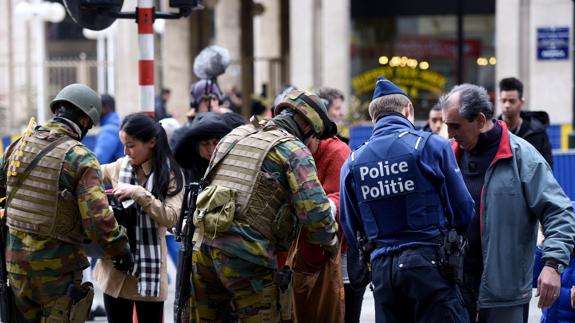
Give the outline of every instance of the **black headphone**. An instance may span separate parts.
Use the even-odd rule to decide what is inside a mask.
[[[190,106],[190,108],[198,108],[199,104],[202,100],[210,100],[211,95],[215,95],[218,100],[218,104],[221,104],[221,98],[222,96],[219,90],[219,87],[217,87],[216,80],[207,80],[207,84],[204,85],[204,91],[203,95],[198,98],[194,97],[193,91],[194,87],[192,86]],[[208,105],[208,111],[210,111],[212,106]],[[214,91],[214,89],[216,90],[218,91]]]

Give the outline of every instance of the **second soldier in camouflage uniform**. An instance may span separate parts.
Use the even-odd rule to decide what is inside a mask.
[[[195,291],[196,310],[194,320],[203,322],[222,321],[232,318],[244,322],[276,322],[280,319],[277,304],[278,293],[275,278],[277,268],[276,251],[279,244],[285,243],[289,233],[295,231],[297,221],[306,228],[309,234],[307,238],[313,244],[320,245],[332,256],[337,250],[337,225],[330,213],[330,205],[318,179],[314,159],[303,141],[313,136],[323,139],[333,136],[338,129],[328,118],[326,108],[317,96],[297,90],[287,93],[275,109],[277,115],[272,119],[238,127],[221,140],[212,158],[206,177],[209,185],[199,196],[194,222],[197,226],[192,279]],[[225,205],[232,206],[233,219],[227,227],[221,214],[231,211]],[[218,192],[231,195],[230,201],[223,200],[211,205],[203,202],[218,200]],[[214,222],[218,232],[204,228]],[[208,218],[215,213],[219,217],[213,221]]]
[[[15,322],[69,322],[72,308],[72,298],[70,292],[74,286],[79,288],[82,280],[82,270],[90,266],[81,243],[91,240],[103,248],[104,256],[131,262],[123,255],[129,255],[129,245],[124,230],[116,222],[103,189],[99,162],[93,153],[79,142],[91,127],[98,122],[101,111],[99,96],[91,89],[81,84],[73,84],[64,88],[50,104],[55,117],[44,125],[38,127],[9,147],[1,162],[0,175],[0,197],[8,196],[6,208],[9,231],[6,241],[6,259],[9,282],[14,295]],[[27,176],[25,170],[38,154],[44,150],[50,151],[38,161]],[[75,321],[83,321],[87,317],[80,317]],[[91,306],[86,304],[88,313]],[[56,142],[55,147],[49,146]]]

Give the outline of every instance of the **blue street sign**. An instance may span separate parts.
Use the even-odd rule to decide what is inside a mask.
[[[569,27],[541,27],[537,29],[537,60],[565,60],[569,59]]]

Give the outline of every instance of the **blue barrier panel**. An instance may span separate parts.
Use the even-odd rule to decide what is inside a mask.
[[[560,149],[561,147],[561,125],[551,125],[547,128],[547,132],[550,142],[552,150],[553,149]]]
[[[350,128],[350,140],[349,144],[351,149],[354,150],[356,149],[365,142],[368,141],[371,136],[373,128],[373,126],[358,126]]]
[[[575,150],[563,151],[553,151],[554,169],[554,173],[557,180],[565,192],[570,198],[571,200],[575,200],[575,178],[573,175],[573,170],[575,166]]]
[[[9,145],[11,142],[11,136],[4,136],[6,137],[2,137],[0,143],[0,155],[3,155],[4,151]]]

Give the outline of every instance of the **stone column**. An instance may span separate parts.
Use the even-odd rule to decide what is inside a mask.
[[[191,35],[193,32],[191,29],[191,17],[186,19],[170,20],[166,20],[166,31],[163,35],[163,58],[162,65],[164,78],[162,82],[165,88],[171,89],[171,97],[168,103],[167,108],[170,114],[181,122],[186,122],[185,116],[189,109],[189,89],[192,82],[192,67],[194,56],[191,52]]]
[[[241,36],[240,23],[240,0],[219,0],[215,8],[215,37],[214,44],[225,47],[230,51],[231,61],[232,61],[225,74],[219,77],[218,81],[223,92],[227,88],[233,85],[239,87],[241,86],[241,70],[240,62],[241,56],[240,40]]]
[[[572,119],[573,85],[573,40],[574,30],[572,12],[573,4],[572,0],[531,0],[529,36],[530,43],[529,50],[529,78],[526,88],[529,100],[525,105],[531,110],[544,110],[548,112],[552,124],[570,123]],[[538,27],[568,27],[570,32],[569,55],[569,60],[537,60],[537,31]]]
[[[314,17],[315,7],[314,5],[317,0],[291,0],[290,4],[290,71],[291,83],[296,86],[303,89],[310,89],[315,86],[313,73],[314,69],[314,52],[317,46],[314,42]]]
[[[524,49],[520,47],[520,39],[528,36],[520,34],[520,4],[521,0],[506,0],[504,1],[496,1],[496,42],[495,51],[497,60],[496,71],[497,82],[504,77],[514,76],[519,77],[520,65],[520,52]]]
[[[138,50],[138,43],[137,24],[131,19],[118,19],[115,23],[117,24],[116,29],[114,49],[115,49],[114,58],[114,67],[116,78],[116,87],[115,91],[116,105],[116,110],[122,117],[130,113],[139,111],[138,61],[139,57]],[[124,2],[123,11],[134,11],[137,3],[137,0],[128,0]]]
[[[328,86],[336,88],[342,91],[345,97],[345,107],[349,106],[351,81],[350,62],[350,27],[350,0],[322,0],[322,42],[322,53],[321,84],[318,86]]]
[[[290,2],[290,72],[293,84],[305,89],[310,89],[322,86],[328,86],[337,88],[343,91],[346,99],[349,99],[350,83],[350,0],[295,0]]]
[[[282,86],[279,73],[281,73],[279,62],[280,54],[280,5],[279,0],[263,0],[259,2],[264,6],[264,11],[261,15],[254,17],[254,53],[256,60],[254,67],[255,85],[254,90],[256,94],[260,94],[263,84],[267,84],[268,98],[274,98]]]
[[[501,0],[496,2],[496,55],[497,59],[496,72],[496,82],[505,77],[518,77],[524,84],[525,110],[543,110],[549,113],[551,124],[571,123],[572,109],[572,95],[573,77],[572,73],[573,55],[573,23],[572,10],[573,2],[569,0]],[[570,35],[570,41],[569,60],[537,60],[537,29],[541,27],[569,27]],[[500,109],[495,110],[500,114]],[[499,93],[498,87],[495,92]]]

